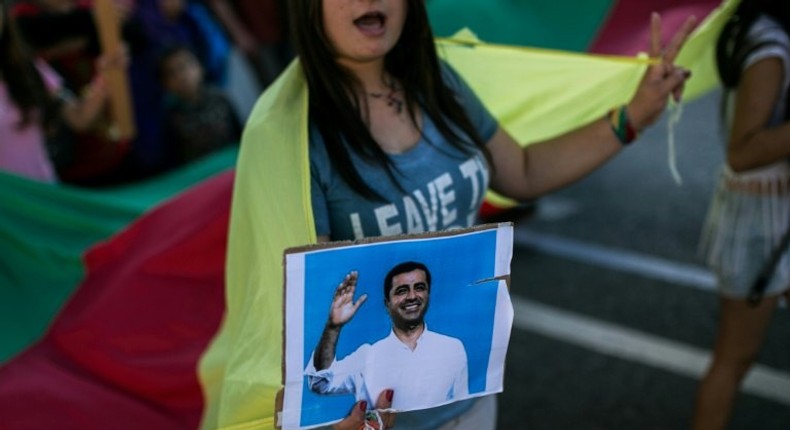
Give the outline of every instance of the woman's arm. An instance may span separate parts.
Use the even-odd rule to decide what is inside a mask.
[[[619,152],[622,145],[613,131],[608,118],[601,118],[555,138],[523,147],[501,128],[488,143],[493,158],[494,170],[491,184],[493,189],[506,196],[517,199],[530,199],[569,184],[587,175]],[[634,129],[642,130],[657,121],[663,112],[670,96],[679,99],[685,81],[689,76],[688,72],[674,65],[675,58],[694,25],[694,17],[689,18],[678,31],[666,47],[662,49],[661,41],[660,18],[655,13],[651,19],[651,42],[650,57],[661,60],[649,66],[638,87],[634,96],[626,108],[628,119]]]
[[[610,128],[608,120],[601,119],[555,139],[529,145],[523,148],[504,130],[500,128],[488,144],[494,166],[491,184],[492,189],[505,196],[519,200],[531,199],[569,184],[589,173],[619,152],[622,146]]]
[[[107,99],[107,90],[102,79],[94,79],[86,88],[83,92],[82,97],[62,96],[61,99],[63,103],[60,112],[67,125],[72,129],[79,132],[88,129],[94,122],[101,112]]]
[[[103,110],[108,97],[108,90],[103,76],[107,71],[115,69],[125,69],[129,63],[127,49],[123,47],[114,52],[103,54],[96,62],[96,75],[77,98],[70,95],[61,96],[62,106],[60,113],[68,126],[76,131],[83,131],[91,127]]]
[[[231,5],[227,0],[211,0],[207,2],[217,19],[231,37],[235,45],[243,52],[247,54],[253,53],[258,46],[256,40],[247,28]]]
[[[727,162],[732,169],[737,172],[761,167],[790,156],[790,122],[785,122],[778,126],[769,128],[767,125],[776,104],[785,102],[782,84],[785,72],[780,58],[772,57],[757,62],[747,68],[744,72],[736,92],[735,110],[727,148]]]

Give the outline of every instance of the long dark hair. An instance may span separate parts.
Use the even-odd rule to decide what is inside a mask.
[[[322,0],[289,0],[289,6],[293,43],[299,56],[309,89],[309,116],[323,137],[331,161],[344,180],[357,192],[367,198],[383,200],[382,196],[368,185],[355,169],[348,168],[353,166],[350,151],[384,168],[390,179],[399,186],[391,160],[375,141],[362,119],[362,111],[367,106],[361,106],[355,95],[359,93],[361,85],[353,74],[335,61],[335,50],[324,32]],[[402,85],[407,109],[412,121],[416,124],[416,114],[413,108],[417,103],[434,122],[442,135],[455,147],[468,154],[479,148],[489,157],[484,143],[451,90],[444,83],[425,6],[423,0],[406,0],[408,11],[399,41],[385,57],[385,70]]]
[[[723,28],[717,41],[716,52],[716,61],[718,73],[724,87],[725,95],[734,90],[739,84],[744,63],[749,54],[771,42],[767,42],[759,44],[749,43],[747,37],[750,29],[757,19],[763,15],[771,17],[779,23],[786,34],[790,37],[790,0],[743,0]],[[790,118],[790,89],[785,96],[786,110],[786,117]],[[722,113],[726,109],[722,103]]]
[[[14,104],[20,109],[21,115],[20,127],[25,127],[38,120],[46,127],[51,122],[54,115],[54,104],[39,73],[20,36],[14,22],[11,18],[6,4],[7,0],[0,0],[0,14],[2,18],[0,25],[0,77],[6,84],[7,90]]]

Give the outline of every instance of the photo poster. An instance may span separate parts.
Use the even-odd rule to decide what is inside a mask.
[[[285,289],[283,383],[283,405],[278,422],[283,429],[307,429],[334,423],[346,417],[357,400],[367,400],[371,410],[384,388],[394,389],[392,410],[401,411],[425,409],[465,399],[498,393],[503,390],[504,364],[513,321],[513,311],[508,289],[513,246],[513,223],[499,223],[443,232],[369,239],[361,242],[338,242],[285,250]],[[393,336],[393,321],[384,300],[384,280],[390,269],[404,262],[420,262],[429,270],[431,278],[424,316],[425,328],[417,348],[408,349]],[[354,303],[365,293],[367,298],[348,322],[341,326],[331,370],[333,384],[341,385],[335,392],[322,394],[312,391],[306,372],[313,363],[312,357],[327,324],[331,305],[337,288],[352,270],[358,273]],[[341,359],[347,364],[342,367],[335,367]],[[465,356],[465,371],[461,367]]]

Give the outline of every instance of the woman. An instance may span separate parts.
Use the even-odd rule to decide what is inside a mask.
[[[94,20],[92,0],[23,0],[15,2],[10,11],[22,38],[35,56],[47,62],[62,79],[62,85],[72,93],[81,94],[93,84],[96,72],[96,64],[101,55],[99,36]],[[112,111],[106,106],[88,129],[70,134],[67,147],[69,152],[55,159],[56,173],[62,182],[83,186],[104,186],[124,179],[123,166],[130,149],[129,139],[121,139],[113,131]],[[113,1],[119,16],[124,16],[119,1]]]
[[[47,133],[52,133],[61,123],[74,130],[86,130],[100,113],[106,98],[106,92],[101,80],[95,80],[81,99],[76,99],[61,88],[59,77],[42,61],[35,61],[26,53],[8,12],[6,0],[0,0],[0,170],[46,182],[57,182],[57,177],[46,144]]]
[[[717,275],[720,293],[720,315],[712,362],[698,390],[693,421],[693,429],[723,429],[729,420],[735,395],[742,380],[757,356],[771,317],[781,296],[790,297],[790,251],[779,243],[787,233],[790,216],[790,115],[790,3],[784,0],[744,0],[720,35],[717,47],[717,64],[724,87],[723,111],[727,127],[726,158],[705,226],[704,246],[708,263]],[[765,271],[765,289],[757,292],[753,287],[761,271]],[[768,265],[773,252],[780,258],[775,265]],[[750,295],[760,301],[749,300]]]
[[[530,199],[579,179],[616,154],[642,130],[660,118],[669,96],[679,97],[688,74],[672,63],[694,23],[690,18],[661,52],[659,16],[653,16],[651,54],[662,59],[649,67],[630,104],[615,109],[610,117],[602,118],[555,139],[523,148],[495,121],[460,77],[447,65],[438,60],[423,0],[289,0],[294,43],[309,92],[309,155],[312,209],[318,241],[339,240],[473,226],[487,187],[516,199]],[[489,396],[416,412],[399,413],[397,426],[410,429],[495,429],[496,398]],[[379,398],[377,405],[358,404],[348,418],[335,426],[339,429],[359,429],[366,408],[386,408],[392,400]],[[266,128],[267,117],[252,114],[244,140],[248,145],[265,144],[251,140],[257,129]],[[231,252],[247,238],[231,235]],[[387,428],[394,423],[394,414],[382,414]],[[229,257],[232,262],[246,258],[241,250]],[[248,283],[248,275],[230,273],[232,277]],[[251,161],[241,160],[246,172],[254,168]],[[258,183],[244,182],[243,189],[258,188]],[[247,204],[235,199],[234,211]],[[272,222],[253,215],[257,223]],[[250,218],[244,209],[240,218]]]
[[[318,234],[324,239],[337,240],[420,230],[408,227],[408,219],[393,228],[379,211],[378,215],[349,209],[365,203],[376,209],[384,203],[402,200],[399,195],[411,193],[443,173],[435,166],[442,152],[451,164],[461,165],[472,158],[490,172],[490,187],[500,193],[518,200],[530,199],[579,179],[619,152],[623,144],[613,132],[611,122],[604,118],[555,139],[523,148],[497,125],[458,76],[438,62],[423,1],[364,2],[340,0],[291,2],[295,44],[309,86],[314,210],[327,209],[330,223],[317,214]],[[622,138],[628,140],[657,119],[663,111],[670,93],[681,89],[686,76],[684,71],[673,67],[672,62],[691,25],[689,21],[667,48],[662,63],[650,68],[633,99],[627,107]],[[478,193],[457,204],[468,212],[454,218],[422,223],[426,230],[470,226],[480,203]],[[380,172],[387,178],[379,189],[368,185],[373,173]],[[339,203],[352,196],[365,197],[346,206],[348,213],[337,213]],[[425,166],[404,171],[412,161],[405,158],[431,159]],[[657,33],[652,49],[657,56],[660,49]],[[464,183],[456,171],[453,184]],[[366,220],[386,227],[364,225]],[[421,179],[411,179],[410,174],[421,174]],[[340,194],[326,196],[327,191]],[[362,225],[356,224],[356,213]],[[397,212],[404,215],[409,208]],[[660,25],[655,17],[654,28]]]

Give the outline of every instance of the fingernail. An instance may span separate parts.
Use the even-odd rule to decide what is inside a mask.
[[[386,397],[389,402],[391,402],[393,398],[394,392],[392,389],[388,389],[386,393]]]
[[[363,412],[365,412],[367,408],[367,402],[365,401],[361,401],[359,404],[359,409]]]

